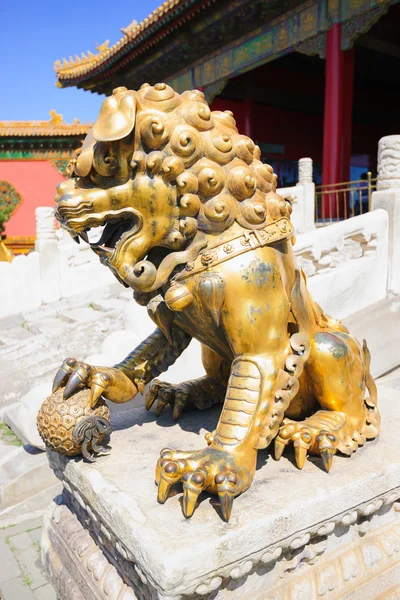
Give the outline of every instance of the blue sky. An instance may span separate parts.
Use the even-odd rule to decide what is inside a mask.
[[[0,48],[0,120],[48,120],[50,108],[63,115],[66,122],[72,122],[75,117],[82,122],[89,122],[95,120],[104,96],[73,88],[60,89],[55,86],[56,80],[53,65],[56,60],[90,50],[96,53],[96,45],[108,39],[112,45],[122,36],[120,29],[127,26],[134,19],[140,22],[162,3],[162,0],[107,1],[103,0],[70,0],[63,2],[56,0],[5,0],[1,3],[0,16],[1,25]]]

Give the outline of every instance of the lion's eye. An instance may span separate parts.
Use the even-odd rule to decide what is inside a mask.
[[[108,187],[114,185],[115,181],[113,177],[107,176],[102,175],[95,170],[93,167],[90,173],[90,179],[93,184],[97,187]]]

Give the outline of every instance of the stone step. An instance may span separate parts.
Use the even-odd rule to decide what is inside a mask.
[[[61,362],[68,356],[75,356],[82,358],[99,352],[103,340],[107,334],[113,331],[123,329],[124,325],[123,314],[123,307],[126,301],[122,301],[123,303],[120,309],[111,308],[106,312],[91,309],[96,318],[91,320],[86,319],[72,323],[63,322],[63,328],[57,331],[51,329],[27,339],[8,346],[4,345],[0,347],[0,360],[3,376],[0,382],[0,407],[17,401],[34,386],[52,379]]]
[[[400,346],[400,297],[389,297],[374,304],[343,319],[344,324],[349,328],[350,332],[356,336],[359,340],[366,339],[371,355],[371,374],[376,378],[385,375],[400,365],[400,353],[398,350]]]
[[[0,534],[3,527],[7,527],[21,523],[28,519],[37,519],[43,516],[50,502],[60,494],[62,489],[60,482],[57,482],[56,484],[43,490],[38,493],[28,497],[18,503],[0,511]]]
[[[400,391],[400,367],[392,370],[385,375],[377,379],[377,384],[383,385]]]
[[[46,454],[30,446],[15,447],[0,459],[0,512],[9,507],[17,504],[32,496],[34,496],[44,490],[52,487],[58,482],[49,466]]]

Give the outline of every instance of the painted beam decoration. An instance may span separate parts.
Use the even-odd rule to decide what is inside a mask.
[[[207,4],[207,10],[199,12],[204,3],[194,0],[168,0],[141,23],[133,22],[122,30],[124,36],[112,46],[107,42],[98,46],[96,54],[90,53],[56,62],[55,67],[60,87],[75,85],[102,92],[106,81],[117,80],[122,73],[140,81],[150,70],[157,77],[165,77],[168,83],[180,92],[195,87],[204,87],[206,95],[210,99],[219,93],[228,79],[293,51],[325,57],[325,35],[335,22],[342,22],[342,49],[350,49],[357,37],[368,30],[397,0],[307,0],[276,18],[268,21],[261,27],[225,46],[196,60],[179,72],[174,72],[174,67],[167,56],[184,53],[186,41],[178,33],[183,22],[191,23],[190,36],[200,35],[210,28],[210,23],[218,23],[227,18],[226,8],[213,1]],[[243,1],[237,0],[229,5],[229,12],[239,11],[244,5]],[[161,40],[168,38],[168,49],[160,46]],[[148,51],[147,58],[143,54],[144,50]],[[214,42],[210,41],[211,50]]]
[[[326,2],[322,0],[316,3],[310,0],[301,6],[270,22],[267,28],[260,28],[211,56],[207,61],[196,64],[190,69],[169,81],[170,85],[180,91],[194,87],[201,87],[209,85],[222,78],[228,78],[238,75],[263,63],[271,61],[293,49],[296,45],[328,29],[326,14]]]
[[[342,49],[346,50],[351,48],[356,38],[367,31],[391,6],[400,0],[331,0],[309,0],[297,8],[270,22],[266,28],[260,28],[231,45],[215,53],[207,60],[196,64],[186,71],[169,80],[169,84],[181,92],[192,87],[205,87],[206,96],[211,97],[213,93],[208,93],[207,86],[218,87],[218,83],[257,67],[294,50],[310,54],[319,54],[321,58],[325,58],[325,35],[335,21],[344,23],[342,38]]]

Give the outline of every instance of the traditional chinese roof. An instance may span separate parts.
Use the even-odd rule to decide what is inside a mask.
[[[58,80],[57,86],[62,87],[73,85],[79,85],[80,81],[95,73],[101,72],[122,59],[129,53],[129,60],[132,60],[132,51],[136,49],[138,54],[142,53],[168,34],[164,27],[176,17],[180,19],[172,25],[171,29],[176,29],[189,20],[204,7],[213,4],[217,0],[166,0],[161,6],[154,11],[139,24],[134,20],[126,27],[121,29],[123,36],[113,46],[109,46],[109,39],[96,47],[97,53],[88,52],[74,58],[57,60],[54,65]]]
[[[53,109],[50,112],[50,119],[46,121],[0,121],[0,137],[49,137],[72,136],[85,136],[93,124],[81,124],[77,118],[72,124],[65,123],[61,114],[56,113]]]

